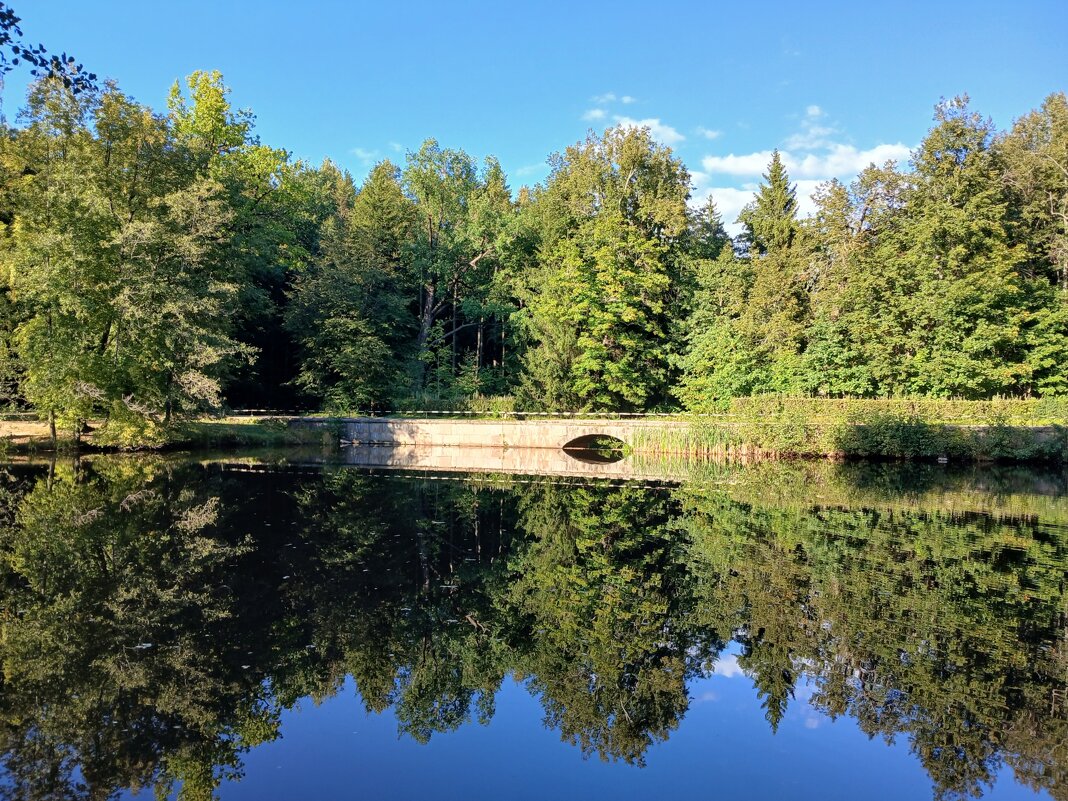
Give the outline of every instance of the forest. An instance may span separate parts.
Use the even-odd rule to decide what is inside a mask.
[[[172,87],[164,113],[138,103],[112,82],[74,86],[48,73],[31,85],[24,107],[0,135],[0,385],[9,409],[29,409],[75,436],[91,421],[137,439],[180,420],[235,407],[344,412],[425,409],[584,411],[714,411],[736,398],[769,394],[823,398],[943,398],[1048,397],[1068,394],[1068,97],[1057,92],[1002,131],[959,96],[936,104],[932,127],[906,164],[871,164],[848,186],[834,179],[815,192],[815,214],[801,218],[795,188],[777,151],[731,238],[713,202],[695,203],[688,169],[646,129],[617,125],[549,155],[550,174],[540,185],[512,188],[500,164],[429,139],[399,162],[381,161],[361,182],[329,160],[316,167],[257,137],[252,112],[235,108],[219,72],[197,72]]]

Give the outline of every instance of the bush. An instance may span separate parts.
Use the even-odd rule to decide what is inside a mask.
[[[99,446],[126,449],[162,447],[168,440],[167,430],[161,425],[128,409],[123,403],[116,401],[112,405],[106,422],[102,428],[93,434],[93,444]]]

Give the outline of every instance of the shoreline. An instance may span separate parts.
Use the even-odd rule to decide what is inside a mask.
[[[902,461],[972,463],[1068,464],[1068,425],[951,424],[912,418],[878,418],[868,422],[815,420],[793,415],[763,415],[747,420],[717,420],[682,414],[671,418],[661,417],[659,424],[632,422],[633,434],[624,445],[640,460],[741,459],[789,459]],[[163,441],[122,445],[95,442],[92,429],[76,447],[71,435],[61,436],[57,448],[53,448],[45,421],[0,421],[0,453],[15,455],[90,453],[202,452],[208,450],[315,447],[337,448],[345,441],[359,441],[345,432],[369,423],[388,434],[365,444],[437,444],[435,431],[449,431],[443,443],[462,447],[501,446],[523,450],[529,446],[500,439],[480,441],[486,429],[541,429],[553,421],[521,418],[503,423],[500,417],[484,416],[464,418],[409,416],[400,417],[246,416],[191,421],[175,426]],[[583,428],[595,428],[602,422],[609,434],[620,425],[619,417],[583,418]]]

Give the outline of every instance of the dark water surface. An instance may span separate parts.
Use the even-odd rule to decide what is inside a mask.
[[[9,464],[0,471],[0,658],[0,798],[26,799],[185,798],[595,799],[706,798],[795,799],[1068,798],[1068,645],[1065,641],[1068,552],[1068,475],[1024,469],[798,463],[695,467],[682,483],[603,481],[577,477],[411,472],[265,460],[97,457],[54,464]]]

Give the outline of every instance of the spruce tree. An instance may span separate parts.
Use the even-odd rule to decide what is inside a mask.
[[[779,153],[775,151],[766,174],[753,202],[744,208],[738,219],[744,227],[743,240],[748,246],[749,256],[753,264],[753,283],[748,295],[745,311],[738,320],[737,329],[741,346],[750,350],[757,362],[765,365],[766,382],[753,387],[754,391],[798,392],[801,386],[801,356],[804,349],[807,303],[803,280],[804,265],[798,240],[799,225],[797,219],[796,187],[791,184]]]

